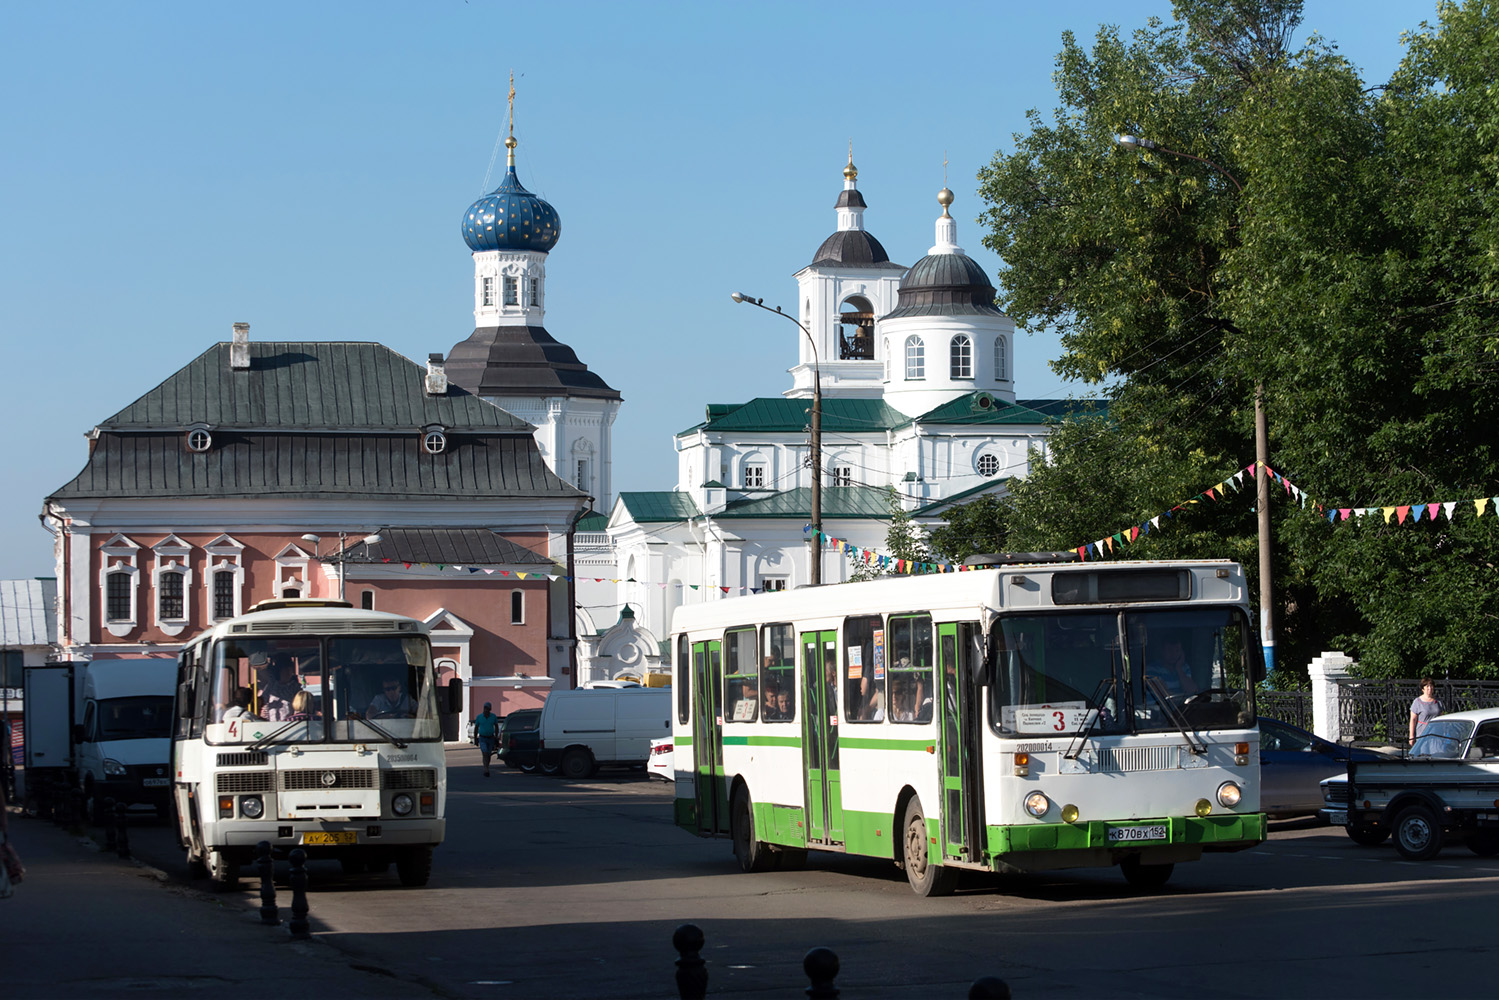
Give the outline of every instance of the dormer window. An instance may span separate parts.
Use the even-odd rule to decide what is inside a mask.
[[[203,428],[193,428],[186,433],[186,445],[189,451],[195,453],[203,453],[208,451],[212,444],[212,438],[210,432]]]
[[[423,446],[426,452],[434,455],[444,453],[447,443],[445,434],[442,430],[433,428],[425,431],[423,438]]]

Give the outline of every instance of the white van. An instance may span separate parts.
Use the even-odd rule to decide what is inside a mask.
[[[553,691],[544,703],[540,723],[541,738],[540,761],[544,768],[558,770],[564,777],[583,778],[592,775],[599,766],[644,766],[649,758],[651,740],[671,736],[671,696],[669,688],[597,688]]]
[[[177,662],[168,658],[94,661],[83,668],[82,683],[76,686],[78,701],[75,711],[75,759],[78,781],[89,819],[104,822],[104,800],[153,806],[162,818],[168,813],[172,783],[170,762],[173,712]]]

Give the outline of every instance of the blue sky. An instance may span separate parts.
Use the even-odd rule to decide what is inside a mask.
[[[981,246],[974,173],[1024,128],[1026,109],[1055,106],[1051,74],[1064,29],[1090,40],[1102,22],[1131,30],[1170,12],[1169,1],[1030,3],[695,4],[562,2],[523,4],[431,0],[423,3],[9,3],[0,43],[0,343],[8,379],[1,397],[0,579],[52,574],[50,537],[37,525],[42,496],[71,480],[87,458],[84,434],[247,320],[254,340],[377,340],[418,361],[465,339],[472,329],[472,263],[458,230],[463,211],[479,195],[504,118],[508,72],[515,70],[519,179],[558,208],[564,234],[549,259],[547,327],[626,398],[614,430],[616,490],[671,489],[677,473],[670,435],[701,420],[704,405],[781,393],[796,355],[794,327],[730,302],[736,288],[793,307],[794,274],[835,226],[833,206],[851,137],[870,228],[898,263],[913,264],[931,244],[945,154],[961,244],[993,274],[1002,263]],[[1403,53],[1399,34],[1433,18],[1435,3],[1308,0],[1302,31],[1333,39],[1371,82],[1386,80]],[[1017,338],[1017,392],[1024,398],[1079,393],[1048,370],[1057,342],[1044,331]],[[502,148],[489,187],[504,171]]]

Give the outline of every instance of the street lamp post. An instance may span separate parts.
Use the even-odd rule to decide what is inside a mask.
[[[337,558],[339,585],[339,600],[345,600],[345,546],[348,535],[347,531],[340,531]],[[321,560],[321,556],[317,547],[321,540],[320,536],[312,533],[305,533],[300,539],[314,544],[314,557]],[[364,536],[361,541],[367,546],[375,544],[382,540],[378,533],[372,533]]]
[[[785,313],[778,307],[765,307],[762,300],[736,291],[730,295],[735,302],[753,305],[773,314],[781,316],[796,324],[807,338],[812,350],[814,361],[814,380],[810,427],[811,486],[811,528],[809,541],[810,583],[815,586],[822,583],[821,492],[821,430],[822,398],[819,357],[815,340],[805,326],[793,316]]]
[[[1275,651],[1271,556],[1271,531],[1269,509],[1268,444],[1267,421],[1263,379],[1257,379],[1255,387],[1255,452],[1256,498],[1258,529],[1258,552],[1260,587],[1260,627],[1266,677],[1275,669]],[[1146,138],[1130,135],[1118,135],[1115,141],[1124,148],[1156,152],[1193,160],[1208,166],[1230,181],[1241,196],[1244,190],[1238,180],[1222,166],[1209,159],[1164,147]]]

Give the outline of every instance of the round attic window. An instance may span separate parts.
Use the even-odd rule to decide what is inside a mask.
[[[998,457],[992,454],[982,454],[977,461],[977,469],[980,474],[987,477],[992,477],[998,472],[999,466],[999,461]]]
[[[429,454],[439,454],[445,451],[446,445],[446,438],[444,432],[437,430],[430,430],[425,433],[423,439],[423,446]]]
[[[201,429],[194,429],[187,432],[186,443],[188,450],[195,453],[203,453],[210,449],[212,442],[211,434],[207,430]]]

